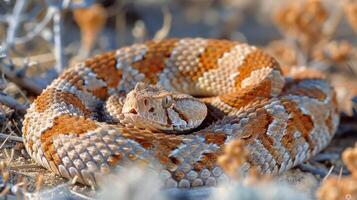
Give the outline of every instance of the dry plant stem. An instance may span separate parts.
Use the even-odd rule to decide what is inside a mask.
[[[21,14],[27,3],[26,2],[28,1],[24,0],[18,0],[15,5],[11,17],[9,17],[8,23],[9,25],[7,33],[7,43],[9,44],[13,44],[15,40],[15,38],[19,23],[21,15]]]
[[[20,37],[16,37],[14,41],[11,41],[15,44],[20,44],[28,42],[31,40],[40,33],[51,20],[52,19],[55,12],[55,9],[51,7],[49,7],[47,11],[45,16],[42,21],[35,26],[31,31],[24,36]]]
[[[15,127],[18,133],[22,133],[22,132],[19,128],[13,118],[11,121],[12,123]]]
[[[59,73],[63,71],[65,66],[66,66],[66,60],[64,54],[63,42],[62,37],[63,22],[62,21],[61,10],[57,9],[55,9],[55,12],[53,18],[53,25],[54,39],[55,47],[54,52],[56,60],[56,63],[55,68],[58,74]]]
[[[18,142],[23,142],[22,137],[16,136],[12,136],[10,133],[10,135],[8,134],[0,133],[0,139],[6,139]]]
[[[327,174],[323,179],[322,182],[326,180],[331,174],[334,168],[334,166],[331,166],[331,167]],[[342,174],[342,170],[340,170],[340,177]]]
[[[4,150],[6,157],[6,161],[8,164],[9,166],[13,160],[14,156],[14,149],[11,149],[10,152],[10,154],[8,150],[9,149],[5,149],[5,152]]]
[[[27,106],[24,105],[19,103],[13,98],[12,97],[5,94],[1,92],[0,93],[0,102],[9,107],[15,110],[21,114],[25,114],[26,112]]]
[[[60,8],[53,6],[48,7],[46,14],[41,21],[24,36],[20,37],[16,37],[16,33],[21,20],[28,20],[27,13],[22,13],[23,10],[26,5],[27,0],[18,0],[20,1],[16,1],[15,7],[11,16],[6,16],[6,19],[0,19],[0,21],[4,21],[8,23],[9,27],[7,35],[7,42],[9,45],[26,43],[33,39],[36,36],[40,34],[40,33],[45,27],[53,18],[54,21],[54,30],[56,25],[56,21],[55,17],[56,13],[60,12]],[[86,7],[94,3],[90,0],[85,0],[87,1],[81,1],[81,3],[71,3],[69,8],[74,9],[78,7]],[[55,37],[55,41],[56,43],[56,39]]]
[[[356,199],[357,195],[356,174],[356,166],[357,166],[356,162],[357,150],[357,144],[354,148],[348,147],[342,154],[342,159],[345,164],[350,172],[351,172],[351,176],[342,176],[343,172],[343,168],[341,166],[340,171],[338,176],[332,176],[328,177],[326,176],[323,180],[321,185],[317,192],[317,199],[322,200],[327,200],[350,199]]]
[[[172,22],[172,16],[167,6],[162,8],[163,18],[163,25],[161,29],[157,31],[153,39],[154,40],[161,40],[165,38],[166,38],[170,31]]]
[[[2,149],[2,148],[9,139],[13,134],[13,133],[12,131],[9,135],[8,134],[6,138],[5,136],[5,139],[0,146],[0,149]],[[13,150],[13,149],[12,148],[12,150]],[[6,152],[5,151],[5,153],[6,153]]]
[[[5,74],[8,79],[16,84],[22,88],[36,95],[39,95],[44,88],[46,87],[45,85],[41,85],[33,80],[24,76],[18,76],[15,71],[10,69],[10,66],[8,66],[4,64],[3,64],[1,65],[0,66],[0,70]]]
[[[37,17],[38,13],[40,12],[41,8],[39,4],[35,4],[29,11],[27,11],[18,17],[19,20],[22,21],[30,21]],[[7,13],[0,15],[0,22],[4,23],[8,23],[11,19],[12,15],[6,14]],[[0,6],[3,7],[3,10],[11,10],[11,9],[10,5],[5,4],[3,1],[0,1]]]
[[[52,53],[48,52],[49,53],[40,54],[32,56],[28,56],[24,58],[25,57],[19,57],[11,58],[14,63],[19,63],[23,62],[24,59],[28,59],[28,60],[33,61],[37,64],[34,65],[45,63],[48,63],[54,61],[55,58],[54,57]],[[29,66],[30,68],[30,65]]]

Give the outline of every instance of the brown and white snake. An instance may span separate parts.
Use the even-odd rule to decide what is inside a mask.
[[[277,61],[256,47],[245,44],[224,40],[193,38],[169,39],[159,41],[151,41],[126,47],[88,59],[67,70],[47,87],[28,109],[23,125],[23,138],[27,150],[33,159],[46,168],[66,178],[73,178],[77,176],[79,182],[90,185],[95,184],[100,176],[115,169],[133,164],[143,164],[157,171],[168,187],[193,187],[206,185],[210,186],[228,178],[215,162],[226,144],[235,139],[242,139],[248,151],[248,158],[242,170],[247,170],[252,166],[256,166],[264,173],[280,173],[312,157],[328,144],[335,133],[339,119],[335,94],[332,88],[325,80],[310,75],[308,71],[296,71],[289,76],[284,77]],[[144,84],[137,82],[159,85],[166,90]],[[189,96],[204,97],[200,100]]]

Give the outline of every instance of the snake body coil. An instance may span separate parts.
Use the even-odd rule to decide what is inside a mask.
[[[148,41],[143,44],[137,44],[91,58],[67,70],[49,85],[28,109],[23,126],[23,135],[25,146],[31,157],[43,166],[66,178],[73,178],[77,176],[79,182],[90,185],[97,181],[98,176],[120,166],[126,166],[137,163],[144,164],[156,170],[170,187],[193,187],[205,185],[214,185],[227,178],[216,161],[226,143],[234,139],[241,139],[248,150],[248,158],[243,168],[246,170],[255,165],[264,173],[280,173],[308,159],[317,153],[329,143],[335,132],[339,119],[334,91],[326,81],[297,72],[290,77],[284,77],[277,61],[256,47],[230,41],[195,38]],[[195,96],[205,96],[204,101],[208,106],[210,115],[215,119],[202,129],[183,134],[170,134],[125,124],[114,124],[104,121],[99,112],[109,97],[122,91],[129,92],[134,88],[137,82],[143,82],[160,85],[170,91],[177,91]]]

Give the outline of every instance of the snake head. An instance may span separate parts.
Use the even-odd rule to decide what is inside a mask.
[[[170,132],[182,132],[190,130],[199,126],[205,118],[207,114],[207,108],[205,104],[199,100],[189,95],[178,93],[170,92],[158,86],[154,86],[143,83],[137,83],[134,89],[127,94],[122,110],[122,115],[134,125],[140,128]]]

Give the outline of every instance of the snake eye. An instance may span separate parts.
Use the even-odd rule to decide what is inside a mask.
[[[169,95],[167,96],[165,96],[162,100],[162,106],[165,108],[167,108],[171,106],[173,102],[173,100],[171,96]]]

